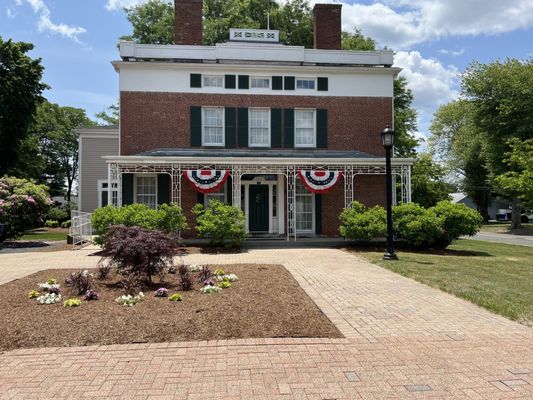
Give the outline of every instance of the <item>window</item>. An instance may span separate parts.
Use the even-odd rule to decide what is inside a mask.
[[[261,77],[252,77],[251,80],[251,88],[270,88],[270,79],[266,77],[265,78]]]
[[[302,183],[298,178],[296,184],[296,232],[314,232],[314,197],[313,193],[309,192]]]
[[[249,109],[249,147],[270,146],[270,109]]]
[[[157,177],[150,175],[137,175],[135,181],[135,194],[136,192],[135,202],[141,204],[145,204],[150,208],[155,209],[157,205]]]
[[[315,80],[313,79],[297,79],[296,82],[296,88],[299,89],[305,89],[314,90],[315,88]]]
[[[223,76],[203,76],[203,87],[223,87]]]
[[[216,192],[206,193],[204,197],[204,205],[207,206],[211,200],[215,199],[218,200],[223,203],[226,203],[226,189],[227,185],[226,182],[218,192]]]
[[[109,204],[114,206],[118,206],[118,187],[117,182],[112,182],[111,193],[111,204],[108,200],[108,180],[98,180],[98,194],[99,192],[98,201],[98,207],[103,207]]]
[[[202,122],[203,120],[202,135],[202,145],[207,146],[224,146],[224,108],[203,108],[203,115]]]
[[[315,116],[315,110],[295,110],[294,114],[295,122],[295,141],[294,143],[295,147],[316,147]]]

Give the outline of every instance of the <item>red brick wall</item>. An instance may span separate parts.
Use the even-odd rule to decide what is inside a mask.
[[[182,45],[201,45],[203,41],[203,22],[202,18],[203,4],[203,0],[175,0],[175,21],[174,26],[175,40],[175,44]]]
[[[342,46],[341,41],[341,11],[342,5],[336,4],[316,4],[313,9],[314,19],[313,29],[314,31],[314,49],[326,49],[341,50]]]
[[[382,97],[336,97],[247,95],[182,93],[121,92],[121,155],[132,155],[158,148],[182,148],[190,147],[190,106],[262,107],[287,108],[321,108],[328,109],[328,150],[357,150],[380,156],[385,155],[379,136],[386,124],[392,122],[392,98]]]
[[[338,236],[339,234],[338,227],[339,229],[339,216],[345,205],[344,202],[344,179],[341,179],[331,191],[322,196],[322,234],[329,236]]]
[[[371,207],[377,205],[386,206],[386,182],[385,175],[356,175],[354,179],[354,200],[358,201],[368,207]]]

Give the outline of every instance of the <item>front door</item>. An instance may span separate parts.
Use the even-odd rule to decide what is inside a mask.
[[[268,185],[252,184],[249,188],[249,232],[269,232],[269,194]]]

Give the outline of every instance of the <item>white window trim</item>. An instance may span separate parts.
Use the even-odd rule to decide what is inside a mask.
[[[270,108],[249,108],[248,113],[249,122],[248,125],[248,143],[249,147],[270,148],[271,146],[271,112]],[[250,143],[251,133],[251,129],[252,129],[250,121],[251,121],[251,111],[254,111],[252,110],[263,111],[267,111],[268,113],[268,144],[252,144]]]
[[[222,75],[202,75],[201,77],[202,79],[201,84],[202,88],[224,88],[224,76]],[[221,78],[221,84],[222,85],[218,86],[205,85],[205,78]]]
[[[272,84],[271,79],[271,77],[265,76],[251,76],[250,79],[250,86],[249,84],[250,90],[266,90],[270,89]],[[268,87],[253,87],[252,84],[253,79],[261,79],[268,80]]]
[[[308,78],[304,77],[296,77],[295,80],[295,90],[298,91],[308,92],[313,91],[317,91],[317,78],[313,78],[309,77]],[[313,89],[305,88],[298,88],[298,80],[314,81],[314,87]]]
[[[104,184],[108,183],[108,179],[98,179],[97,182],[98,204],[98,208],[102,208],[102,193],[104,192],[108,192],[108,188],[103,188]],[[112,192],[116,192],[117,196],[117,204],[118,206],[118,185],[117,181],[112,181],[112,186],[113,184],[117,185],[117,187],[115,188],[111,187],[111,192]],[[111,194],[111,201],[108,193],[108,206],[109,204],[113,205],[112,200],[112,193]]]
[[[155,179],[155,205],[157,209],[159,203],[158,194],[158,175],[156,174],[134,174],[134,203],[139,204],[144,204],[142,203],[138,203],[137,198],[138,195],[137,190],[137,177],[154,177]]]
[[[317,115],[316,109],[306,108],[296,108],[298,109],[294,109],[295,114],[294,121],[294,147],[297,148],[316,148],[317,146],[317,130],[316,123],[317,125],[316,117],[317,119],[316,113]],[[296,144],[296,112],[298,111],[313,111],[313,143],[311,144]]]
[[[202,146],[219,147],[225,147],[225,108],[223,107],[202,107]],[[205,136],[205,120],[206,120],[204,112],[207,109],[221,109],[222,111],[222,143],[209,143],[204,140]]]
[[[312,228],[309,230],[303,230],[297,229],[297,219],[296,204],[294,205],[295,207],[295,229],[296,233],[316,233],[316,209],[315,202],[316,196],[314,193],[308,192],[310,193],[305,195],[299,194],[295,194],[295,202],[297,202],[297,197],[300,196],[307,196],[311,197],[312,201],[311,200],[312,206],[311,212],[312,218]]]

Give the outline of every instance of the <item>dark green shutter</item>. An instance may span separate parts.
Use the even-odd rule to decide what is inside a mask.
[[[322,195],[318,194],[315,194],[315,233],[317,234],[321,234],[322,232]]]
[[[287,76],[284,79],[284,89],[287,90],[295,90],[295,77]]]
[[[249,76],[247,75],[239,75],[238,78],[238,88],[241,89],[249,89]]]
[[[328,91],[328,78],[326,77],[319,77],[317,81],[317,90],[320,91]]]
[[[190,74],[190,87],[195,88],[201,88],[201,74]]]
[[[104,188],[101,193],[101,206],[104,207],[108,205],[108,194],[107,188]]]
[[[225,184],[225,188],[227,195],[227,203],[228,205],[232,205],[232,200],[233,196],[232,189],[233,189],[232,184],[232,178],[233,177],[229,176]]]
[[[204,194],[200,192],[198,192],[197,195],[197,203],[203,205],[204,205]]]
[[[228,89],[235,89],[236,87],[236,76],[234,75],[225,75],[225,88]]]
[[[283,77],[281,76],[273,76],[272,79],[272,89],[275,90],[283,90]]]
[[[271,109],[271,148],[277,148],[282,147],[282,109]]]
[[[167,174],[157,174],[157,204],[159,205],[166,204],[170,204],[170,176]]]
[[[190,138],[191,146],[202,146],[202,111],[201,107],[191,106],[190,111]]]
[[[285,109],[284,112],[284,147],[289,148],[294,148],[294,109]]]
[[[236,147],[236,108],[225,108],[225,147],[232,148]]]
[[[122,177],[122,204],[125,205],[129,205],[134,203],[134,175],[132,174],[123,174]]]
[[[248,108],[239,108],[238,111],[238,147],[248,147]]]
[[[317,112],[317,148],[327,148],[327,127],[328,123],[327,110],[325,109],[318,109]]]

